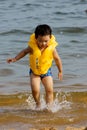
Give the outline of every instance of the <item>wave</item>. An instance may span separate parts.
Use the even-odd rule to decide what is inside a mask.
[[[53,27],[54,32],[58,33],[56,32],[63,33],[70,33],[68,34],[75,33],[79,33],[77,34],[82,33],[87,33],[87,27],[62,27],[56,28],[58,27],[54,28]]]
[[[27,100],[27,102],[32,104],[33,102],[34,104],[34,101],[31,93],[24,92],[24,93],[9,94],[8,95],[6,94],[0,94],[0,106],[7,106],[21,104],[26,102]],[[54,100],[58,100],[59,103],[60,101],[60,103],[64,101],[73,102],[77,102],[78,100],[78,104],[80,102],[87,103],[87,91],[81,92],[76,91],[74,92],[75,91],[71,92],[66,92],[60,91],[58,92],[54,92]],[[41,99],[42,101],[45,100],[44,97],[46,95],[42,94]]]
[[[54,32],[58,33],[56,32],[63,33],[87,33],[87,27],[57,27],[55,28],[56,27],[53,28]],[[30,31],[23,30],[17,29],[12,29],[12,30],[1,32],[0,31],[0,35],[4,35],[13,34],[19,34],[23,35],[28,34],[28,35],[32,34],[33,31],[32,30]]]
[[[34,7],[44,6],[43,2],[42,4],[40,3],[36,3],[30,4],[32,3],[27,3],[25,4],[24,5],[24,6],[30,8],[28,7],[36,6]]]
[[[75,15],[75,12],[64,12],[56,11],[58,12],[54,12],[54,14],[59,15],[66,15],[71,14]]]
[[[0,78],[1,76],[4,77],[9,75],[13,75],[14,73],[14,71],[13,70],[4,68],[5,69],[0,69]]]
[[[16,29],[12,29],[12,30],[1,32],[0,31],[0,35],[4,35],[13,34],[26,34],[30,35],[31,33],[31,32],[23,30]]]
[[[16,93],[18,94],[6,95],[8,94],[2,95],[0,95],[0,106],[7,106],[12,105],[10,106],[15,105],[16,105],[20,103],[24,103],[26,99],[26,97],[27,99],[29,94],[27,93]]]

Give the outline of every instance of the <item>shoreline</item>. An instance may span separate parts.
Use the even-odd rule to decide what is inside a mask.
[[[83,127],[74,127],[69,126],[65,127],[64,129],[63,128],[59,129],[61,128],[50,127],[38,128],[28,128],[25,130],[83,130],[87,130],[87,127],[81,126]],[[4,130],[22,130],[20,128],[18,129],[17,127],[17,129],[13,127],[10,128],[2,129]],[[25,128],[24,127],[24,129],[25,129]]]
[[[64,129],[65,130],[87,130],[87,127],[71,127],[69,126]],[[38,129],[31,128],[30,130],[59,130],[59,129],[52,127],[48,128],[44,128]]]

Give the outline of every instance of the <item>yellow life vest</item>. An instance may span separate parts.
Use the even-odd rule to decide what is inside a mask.
[[[31,54],[29,55],[30,67],[32,70],[34,74],[39,75],[47,73],[48,69],[52,66],[53,56],[53,52],[54,48],[59,44],[55,41],[55,37],[52,35],[47,48],[42,52],[41,51],[38,47],[36,43],[35,34],[32,34],[30,37],[30,39],[28,43],[28,44],[33,50],[33,54]]]

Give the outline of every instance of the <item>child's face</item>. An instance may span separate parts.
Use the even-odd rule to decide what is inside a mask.
[[[41,36],[39,35],[37,39],[35,40],[37,40],[37,44],[40,49],[41,49],[47,46],[50,40],[51,36],[49,35]]]

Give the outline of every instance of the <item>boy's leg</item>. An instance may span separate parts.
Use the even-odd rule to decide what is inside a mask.
[[[52,76],[47,76],[43,78],[42,77],[42,82],[45,88],[46,92],[46,102],[47,104],[51,104],[53,101],[53,80]]]
[[[40,77],[36,75],[35,76],[32,72],[30,76],[30,81],[32,92],[32,94],[36,103],[36,107],[40,107]]]

